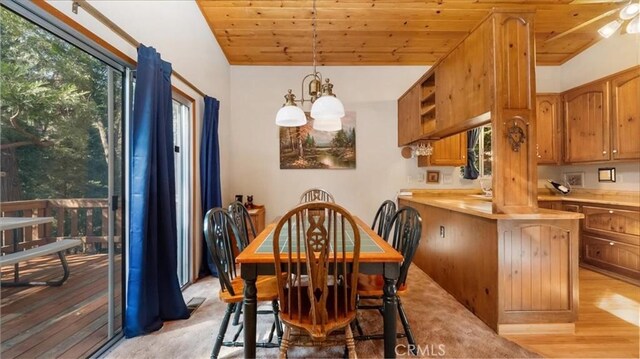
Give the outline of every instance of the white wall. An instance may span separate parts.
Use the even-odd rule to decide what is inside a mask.
[[[254,203],[266,205],[268,221],[296,204],[302,191],[312,187],[322,187],[333,193],[338,202],[366,221],[371,221],[379,204],[385,199],[393,199],[400,188],[438,188],[476,185],[462,182],[456,174],[452,178],[452,184],[434,186],[407,180],[410,175],[415,180],[424,175],[425,170],[417,168],[417,159],[402,159],[397,142],[397,99],[429,68],[425,67],[396,66],[376,67],[323,67],[319,69],[323,76],[331,78],[336,94],[343,102],[347,111],[356,111],[357,161],[356,170],[280,170],[279,165],[279,151],[278,128],[274,123],[276,113],[282,105],[286,91],[290,88],[300,97],[300,83],[304,75],[311,71],[311,67],[231,66],[231,145],[224,154],[233,158],[231,166],[231,193],[225,193],[225,201],[231,201],[234,194],[254,195]],[[454,175],[457,170],[451,167],[433,167]]]

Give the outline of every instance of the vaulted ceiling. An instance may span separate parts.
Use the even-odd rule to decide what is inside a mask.
[[[506,0],[496,1],[474,0],[436,0],[422,1],[400,0],[317,0],[317,62],[322,65],[431,65],[460,41],[493,8],[536,9],[535,23],[537,59],[538,65],[555,65],[563,63],[601,39],[597,32],[598,28],[612,20],[616,10],[621,7],[620,1],[593,0]],[[230,63],[240,65],[306,65],[312,62],[312,0],[249,1],[196,0],[211,29]]]

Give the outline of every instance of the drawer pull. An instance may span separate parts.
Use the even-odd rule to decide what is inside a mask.
[[[612,246],[614,245],[614,242],[609,242],[609,245]]]
[[[612,210],[607,211],[610,213],[608,214],[612,214],[615,212]]]

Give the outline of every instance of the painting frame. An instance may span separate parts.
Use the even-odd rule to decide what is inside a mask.
[[[563,174],[564,180],[564,182],[570,186],[572,188],[583,188],[584,186],[584,172],[566,172]]]
[[[356,169],[357,140],[356,123],[356,111],[347,111],[341,121],[342,129],[338,131],[320,131],[313,128],[314,119],[306,111],[307,121],[306,125],[295,127],[280,127],[278,132],[279,142],[280,169],[284,170],[293,169],[328,169],[333,170]]]
[[[426,174],[426,183],[439,183],[440,175],[440,171],[427,171]]]

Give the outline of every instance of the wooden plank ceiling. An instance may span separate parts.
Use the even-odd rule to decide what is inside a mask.
[[[613,1],[571,4],[572,0],[506,0],[496,1],[474,0],[438,0],[422,1],[400,0],[317,0],[317,62],[321,65],[431,65],[449,51],[493,8],[536,9],[537,64],[558,66],[601,39],[596,29],[615,18],[616,14],[593,21],[597,17],[622,5]],[[312,0],[249,1],[197,0],[199,6],[229,62],[236,65],[309,65],[312,60]],[[552,37],[586,23],[588,24],[562,37],[549,41]]]

